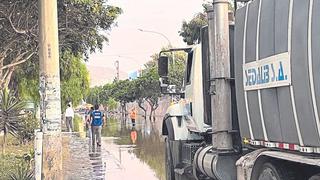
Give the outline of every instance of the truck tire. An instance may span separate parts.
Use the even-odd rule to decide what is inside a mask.
[[[273,164],[269,162],[265,162],[267,163],[264,163],[259,174],[258,179],[259,180],[296,180],[296,178],[291,170],[287,169],[284,167],[280,165],[280,166],[275,165],[276,163]]]
[[[168,137],[166,137],[165,140],[165,159],[166,175],[166,180],[175,180],[175,178],[173,162],[172,154],[170,146],[170,141]]]

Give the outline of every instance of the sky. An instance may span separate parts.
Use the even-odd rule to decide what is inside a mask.
[[[128,73],[143,67],[143,64],[149,60],[151,55],[160,51],[162,47],[169,45],[169,40],[173,47],[185,47],[186,45],[183,41],[178,32],[181,28],[183,19],[188,21],[192,19],[196,13],[204,11],[202,5],[205,1],[203,0],[109,0],[106,4],[114,5],[122,8],[123,12],[116,21],[118,26],[112,28],[112,29],[108,34],[109,42],[104,47],[101,53],[97,53],[90,55],[88,65],[93,66],[115,68],[115,61],[119,59],[120,71]],[[138,29],[142,29],[146,31],[154,31],[162,34],[167,37],[168,40],[164,37],[156,33],[144,32],[139,31]]]

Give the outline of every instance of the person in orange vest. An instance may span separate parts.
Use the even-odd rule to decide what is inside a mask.
[[[136,111],[135,107],[133,108],[132,108],[130,113],[130,117],[132,124],[132,126],[135,126],[135,122],[137,114]]]

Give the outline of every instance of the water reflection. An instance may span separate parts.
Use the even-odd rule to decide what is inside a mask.
[[[136,122],[134,128],[128,120],[127,123],[121,123],[116,120],[110,120],[107,124],[107,126],[103,128],[102,133],[102,137],[116,137],[113,142],[118,145],[118,156],[120,162],[123,166],[127,166],[131,163],[136,162],[136,158],[137,159],[148,166],[148,169],[151,169],[157,178],[163,180],[165,179],[165,168],[164,159],[165,161],[164,153],[164,142],[159,133],[159,128],[153,124],[149,123],[148,121]],[[142,175],[149,173],[147,169],[141,168],[143,169],[134,169]],[[123,162],[126,155],[126,162]]]
[[[92,173],[92,178],[93,176],[95,180],[103,180],[105,176],[106,168],[106,163],[107,162],[103,161],[101,154],[101,147],[92,146],[92,145],[89,148],[89,157],[92,167],[93,172]],[[92,144],[91,142],[89,143]]]

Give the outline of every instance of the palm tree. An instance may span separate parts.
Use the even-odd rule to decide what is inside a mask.
[[[1,91],[0,98],[0,104],[1,102],[0,109],[0,131],[3,131],[4,134],[3,139],[2,150],[2,154],[4,154],[5,153],[6,141],[8,133],[16,137],[17,136],[17,132],[20,126],[20,119],[23,114],[22,111],[23,109],[25,104],[14,96],[13,93],[11,93],[9,89],[5,88]]]

